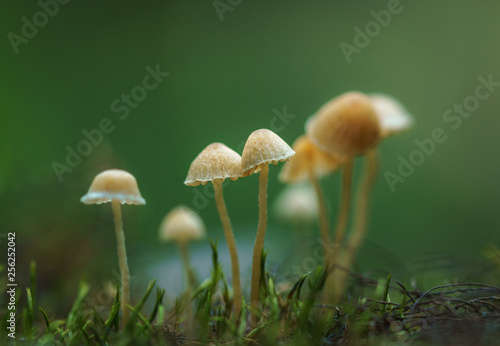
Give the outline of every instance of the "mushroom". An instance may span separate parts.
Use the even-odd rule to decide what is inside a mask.
[[[378,118],[370,99],[365,95],[359,92],[348,92],[337,97],[325,104],[306,124],[306,132],[311,141],[322,149],[328,152],[348,156],[345,164],[343,174],[341,203],[335,231],[334,246],[331,263],[334,264],[344,237],[347,224],[350,206],[353,168],[353,157],[365,154],[374,148],[379,142],[381,130]]]
[[[312,224],[317,221],[319,209],[317,196],[312,186],[306,183],[299,183],[290,185],[281,190],[274,203],[274,209],[276,216],[280,218],[282,221],[297,225],[307,225]]]
[[[199,240],[205,236],[205,226],[201,218],[194,211],[187,207],[183,206],[178,206],[170,211],[165,217],[161,223],[159,233],[160,240],[167,242],[169,241],[173,241],[177,243],[179,247],[187,281],[187,285],[188,289],[193,289],[195,284],[195,278],[189,258],[188,249],[188,242],[195,240]]]
[[[368,152],[366,164],[357,199],[357,204],[355,222],[353,228],[352,234],[346,246],[346,250],[339,262],[344,266],[348,268],[352,265],[357,252],[362,243],[367,231],[367,222],[369,211],[369,202],[370,196],[378,171],[379,164],[377,151],[374,149]],[[371,94],[370,99],[380,123],[381,131],[380,138],[383,139],[403,132],[409,129],[414,122],[411,116],[401,103],[394,98],[390,96],[382,94]],[[342,292],[348,276],[344,273],[340,273],[338,278],[337,293],[337,298]]]
[[[403,132],[409,129],[413,123],[413,119],[408,112],[399,101],[392,97],[384,94],[371,94],[370,99],[380,123],[381,131],[380,138],[383,139]],[[348,244],[348,248],[352,258],[359,247],[366,232],[369,198],[378,170],[378,156],[376,150],[372,150],[367,153],[367,163],[359,192],[357,203],[357,215],[355,219],[352,236]]]
[[[123,314],[123,324],[126,325],[128,321],[129,313],[128,305],[130,304],[130,278],[126,252],[121,210],[121,204],[128,204],[145,205],[146,203],[139,190],[135,177],[130,173],[126,171],[117,169],[110,169],[99,173],[94,179],[86,195],[81,198],[81,202],[85,204],[99,204],[111,202],[114,218],[118,252],[119,263],[122,283],[121,284],[121,307]]]
[[[296,183],[309,180],[315,191],[317,200],[317,205],[319,205],[319,215],[318,213],[321,234],[324,247],[330,246],[329,226],[328,215],[322,190],[320,185],[318,179],[339,169],[345,163],[345,158],[334,154],[330,154],[320,149],[315,145],[305,136],[301,136],[293,143],[292,148],[296,153],[284,166],[279,176],[280,181],[287,183]],[[325,268],[329,268],[328,261],[328,257],[325,250],[324,257]]]
[[[306,125],[306,132],[311,141],[320,148],[328,152],[349,156],[363,155],[369,150],[375,147],[379,141],[381,131],[379,121],[374,108],[369,98],[365,95],[359,92],[348,92],[337,97],[330,101],[320,108],[316,114],[310,119]]]
[[[280,162],[288,161],[295,153],[280,137],[273,132],[267,129],[260,129],[251,133],[245,144],[242,155],[242,171],[245,176],[260,172],[259,179],[259,192],[258,196],[259,206],[259,217],[258,228],[253,253],[252,268],[251,293],[250,302],[255,311],[258,307],[261,270],[261,259],[264,243],[267,224],[267,192],[269,165],[271,163],[276,165]],[[256,323],[256,315],[253,315],[253,322]]]
[[[191,164],[187,177],[184,184],[190,186],[204,185],[211,181],[214,187],[215,198],[218,210],[223,227],[231,259],[235,314],[239,318],[242,307],[242,296],[240,278],[239,263],[236,244],[232,228],[223,195],[222,187],[222,183],[228,178],[234,181],[242,176],[241,165],[241,158],[239,154],[221,143],[213,143],[206,147],[195,159]]]

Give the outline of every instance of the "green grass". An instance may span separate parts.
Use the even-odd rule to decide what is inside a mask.
[[[409,289],[401,282],[394,282],[391,276],[374,280],[356,274],[351,275],[351,286],[345,300],[336,305],[322,304],[322,292],[328,273],[319,266],[315,271],[305,273],[286,290],[280,291],[273,272],[263,271],[261,290],[261,308],[257,313],[260,321],[253,328],[249,322],[249,304],[245,305],[242,319],[231,314],[232,296],[218,257],[217,244],[212,242],[212,268],[210,277],[201,282],[192,292],[186,292],[178,297],[174,307],[167,311],[163,301],[166,291],[156,286],[156,280],[150,281],[141,299],[133,306],[129,306],[131,316],[127,326],[120,325],[120,290],[117,286],[115,300],[104,312],[88,307],[83,304],[91,288],[87,283],[81,281],[69,314],[64,318],[53,318],[50,312],[36,304],[36,266],[32,262],[30,287],[16,298],[24,300],[22,312],[18,315],[16,339],[8,338],[3,327],[1,343],[44,345],[131,345],[230,344],[244,345],[251,344],[277,345],[281,344],[312,345],[346,343],[355,344],[386,344],[392,342],[404,345],[451,344],[494,345],[500,336],[500,287],[478,283],[459,283],[437,286],[425,291]],[[499,249],[488,247],[487,257],[498,263],[497,258],[490,255]],[[147,312],[145,308],[147,300],[153,303]],[[264,269],[267,256],[265,251],[262,256]],[[1,320],[6,321],[5,310]]]

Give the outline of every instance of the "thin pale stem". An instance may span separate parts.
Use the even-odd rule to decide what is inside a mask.
[[[329,267],[329,255],[327,252],[327,247],[330,247],[329,223],[325,200],[321,187],[317,179],[312,172],[309,172],[309,179],[311,183],[315,190],[318,202],[319,210],[318,217],[319,219],[320,231],[323,242],[324,247],[323,251],[324,259],[324,263],[325,269]]]
[[[190,264],[189,256],[188,243],[184,241],[184,242],[179,243],[179,247],[184,268],[187,282],[187,286],[185,294],[187,303],[186,304],[186,313],[187,317],[186,324],[186,334],[190,337],[192,337],[193,330],[192,327],[194,322],[194,318],[193,311],[191,305],[191,297],[192,291],[195,286],[195,279],[194,274],[192,268]]]
[[[352,191],[353,167],[354,165],[353,158],[349,157],[344,166],[341,185],[342,185],[341,198],[333,242],[326,245],[330,248],[325,248],[325,254],[328,253],[327,264],[331,269],[325,285],[325,302],[334,303],[337,281],[333,266],[337,261],[341,248],[347,226],[349,215]]]
[[[353,169],[353,158],[349,157],[346,162],[344,167],[342,181],[342,194],[338,217],[334,234],[333,249],[332,255],[328,263],[334,264],[339,252],[344,238],[348,220],[350,208],[352,191]]]
[[[378,156],[376,149],[372,149],[366,156],[366,168],[362,184],[358,193],[358,197],[355,221],[352,235],[348,243],[346,248],[348,252],[352,252],[354,257],[356,252],[362,243],[367,232],[367,222],[369,215],[370,195],[378,174],[379,165]]]
[[[189,255],[188,243],[186,242],[180,242],[179,245],[182,260],[185,272],[187,283],[187,287],[188,291],[192,290],[194,288],[195,284],[195,277],[192,268],[190,264]]]
[[[239,262],[236,243],[232,227],[223,196],[222,185],[222,181],[218,180],[213,182],[216,202],[221,221],[223,225],[225,236],[229,251],[231,260],[232,275],[234,299],[234,305],[236,318],[239,318],[242,308],[242,296],[239,265]]]
[[[265,235],[267,224],[267,190],[269,166],[268,164],[264,164],[261,168],[259,179],[259,193],[258,197],[259,205],[259,220],[257,234],[254,247],[253,255],[251,287],[251,305],[256,312],[257,312],[260,292],[261,262],[261,258],[265,239]],[[257,321],[257,316],[253,313],[252,320],[254,325]]]
[[[116,200],[112,200],[111,204],[114,217],[115,226],[115,230],[117,242],[119,264],[121,275],[121,307],[123,315],[123,325],[126,326],[129,318],[129,310],[127,306],[130,305],[130,276],[127,261],[126,249],[125,244],[125,238],[123,228],[121,208],[120,202]]]
[[[366,154],[366,162],[365,169],[360,188],[358,192],[355,222],[353,228],[352,235],[347,244],[344,252],[339,263],[346,268],[350,268],[362,243],[367,232],[367,222],[369,213],[370,197],[372,189],[377,177],[378,171],[378,155],[376,149],[373,149]],[[346,272],[339,272],[337,281],[336,300],[338,300],[344,289],[348,276]]]

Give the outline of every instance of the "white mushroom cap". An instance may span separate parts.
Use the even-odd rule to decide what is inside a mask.
[[[248,175],[259,172],[261,164],[262,165],[271,163],[275,165],[279,162],[283,162],[289,160],[295,153],[286,142],[273,132],[267,129],[260,129],[251,133],[246,142],[242,155],[242,166],[243,174]]]
[[[135,177],[130,173],[126,171],[118,169],[110,169],[99,173],[94,179],[86,195],[81,198],[81,202],[85,204],[100,204],[110,202],[113,200],[117,200],[122,204],[131,204],[144,205],[146,203],[139,190]]]
[[[160,226],[159,234],[160,240],[167,241],[173,241],[181,243],[203,238],[206,232],[204,223],[197,213],[185,206],[180,206],[171,210],[164,218]]]
[[[284,221],[294,223],[312,223],[316,222],[318,213],[318,203],[316,194],[310,184],[304,183],[306,184],[296,184],[285,187],[280,193],[277,198],[274,205],[274,209],[277,216]]]
[[[242,176],[241,165],[241,156],[237,153],[222,143],[212,143],[203,150],[195,159],[191,164],[187,177],[184,184],[190,186],[204,185],[208,182],[212,182],[217,179],[224,180],[228,178],[232,180],[236,180]]]
[[[369,95],[370,99],[375,110],[381,126],[381,136],[384,138],[408,130],[413,125],[414,121],[412,117],[400,102],[391,96],[377,93]]]

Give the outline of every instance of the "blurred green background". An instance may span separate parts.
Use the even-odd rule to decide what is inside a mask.
[[[499,165],[500,95],[495,92],[454,131],[443,119],[443,112],[474,92],[480,75],[500,81],[498,22],[500,3],[489,1],[401,1],[400,11],[348,64],[339,46],[343,42],[354,44],[355,27],[361,28],[374,19],[371,11],[387,10],[388,1],[314,1],[231,1],[219,1],[228,8],[220,16],[211,1],[124,1],[117,3],[94,1],[72,1],[59,7],[58,12],[15,52],[7,34],[22,35],[23,16],[31,22],[41,7],[35,2],[3,2],[1,6],[1,59],[0,188],[1,232],[16,231],[19,280],[26,282],[29,260],[37,260],[42,287],[76,292],[76,282],[85,277],[92,281],[110,280],[117,264],[110,205],[86,206],[78,202],[98,172],[115,166],[133,172],[148,206],[123,208],[131,272],[149,277],[164,274],[163,284],[181,281],[176,248],[157,241],[158,225],[165,214],[179,203],[193,207],[195,193],[205,190],[182,185],[191,162],[205,146],[217,140],[240,152],[247,135],[259,128],[271,128],[276,109],[296,116],[276,132],[290,144],[303,133],[305,120],[325,102],[345,91],[383,92],[397,97],[417,120],[412,130],[381,143],[381,175],[374,192],[370,232],[362,254],[366,268],[389,270],[395,262],[406,263],[413,258],[430,254],[443,254],[467,260],[479,258],[484,244],[499,242]],[[258,219],[257,198],[258,176],[253,176],[230,183],[224,192],[244,265],[248,264]],[[406,157],[416,148],[414,140],[428,138],[435,128],[443,128],[449,138],[403,183],[397,184],[395,193],[390,190],[382,174],[387,170],[397,172],[399,155]],[[54,161],[65,164],[68,146],[74,149],[85,138],[81,131],[96,129],[103,118],[110,118],[116,128],[59,183],[52,167]],[[142,83],[147,67],[171,73],[123,119],[110,107],[113,102]],[[287,252],[300,252],[296,234],[271,214],[267,236],[271,260],[279,262]],[[209,237],[218,238],[220,249],[226,251],[215,205],[209,200],[206,207],[197,209],[207,225]],[[338,202],[339,176],[324,179],[333,223]],[[201,272],[209,268],[209,248],[206,241],[194,246],[194,262]],[[277,179],[280,167],[270,169],[269,199],[270,207],[283,186]],[[355,170],[359,173],[362,163],[359,159]],[[136,287],[146,286],[146,282],[135,282]],[[179,271],[169,275],[170,267]],[[317,227],[310,228],[313,237]]]

